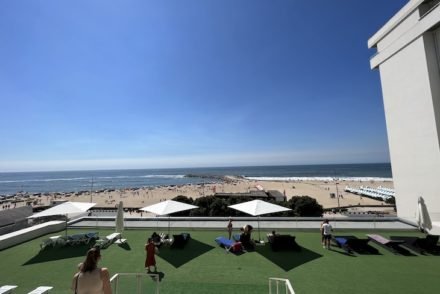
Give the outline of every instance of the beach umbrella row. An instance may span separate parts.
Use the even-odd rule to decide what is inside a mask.
[[[96,205],[96,203],[70,202],[66,202],[28,217],[29,218],[34,218],[57,215],[66,215],[66,235],[67,233],[67,219],[78,215],[84,213],[92,207]],[[258,216],[258,223],[259,239],[260,237],[260,231],[259,216],[261,215],[285,211],[291,210],[291,209],[278,205],[259,200],[254,200],[229,206],[231,208],[254,216]],[[182,211],[198,208],[198,206],[193,205],[172,200],[165,201],[141,208],[140,210],[150,212],[161,216],[168,215],[168,235],[170,232],[170,214]],[[124,219],[123,202],[121,201],[118,206],[117,215],[115,222],[115,231],[121,233],[124,231]],[[420,225],[422,225],[425,213],[424,214],[422,202],[419,199]]]

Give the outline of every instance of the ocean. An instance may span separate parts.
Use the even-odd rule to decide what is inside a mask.
[[[12,195],[19,192],[35,193],[56,192],[72,192],[107,189],[136,188],[150,186],[161,186],[191,184],[198,184],[221,181],[214,176],[240,176],[261,181],[268,180],[323,180],[346,179],[362,181],[379,180],[392,180],[391,166],[388,162],[378,164],[348,164],[314,165],[270,166],[226,167],[200,168],[154,169],[122,170],[71,171],[45,172],[32,172],[0,173],[0,196]]]

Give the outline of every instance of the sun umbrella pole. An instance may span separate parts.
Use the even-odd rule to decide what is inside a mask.
[[[67,238],[67,233],[68,221],[68,217],[66,213],[65,218],[66,216],[66,222],[65,235]]]
[[[259,215],[257,221],[258,219],[258,227],[259,237],[259,241],[261,241],[260,230],[260,217]]]
[[[168,216],[168,221],[169,219],[168,226],[168,236],[170,236],[170,216]]]

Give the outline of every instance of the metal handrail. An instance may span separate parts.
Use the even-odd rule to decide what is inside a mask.
[[[113,292],[114,294],[118,294],[119,292],[119,277],[122,276],[136,276],[136,284],[137,282],[136,290],[136,294],[138,294],[142,293],[141,280],[142,277],[147,277],[149,278],[153,277],[156,282],[156,294],[159,294],[159,283],[160,279],[159,274],[141,273],[116,273],[111,277],[110,282],[112,285]]]
[[[276,284],[276,294],[279,294],[279,284],[280,282],[284,282],[285,286],[285,293],[291,294],[295,294],[295,293],[291,284],[289,280],[288,279],[276,278],[269,278],[269,294],[272,294],[272,282],[273,280]]]

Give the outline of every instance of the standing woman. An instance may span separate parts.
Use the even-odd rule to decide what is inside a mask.
[[[232,218],[229,218],[229,222],[227,226],[228,233],[229,237],[229,239],[231,239],[233,226],[232,222]]]
[[[87,253],[85,261],[79,265],[79,272],[74,275],[72,282],[71,289],[77,294],[111,294],[112,292],[110,281],[110,276],[107,268],[101,268],[97,266],[98,261],[101,259],[100,250],[99,248],[91,248]]]
[[[152,267],[154,268],[154,272],[157,272],[155,256],[158,252],[158,250],[155,245],[152,238],[148,238],[147,243],[145,246],[146,256],[145,264],[145,268],[146,268],[148,273],[151,273],[150,267]]]

